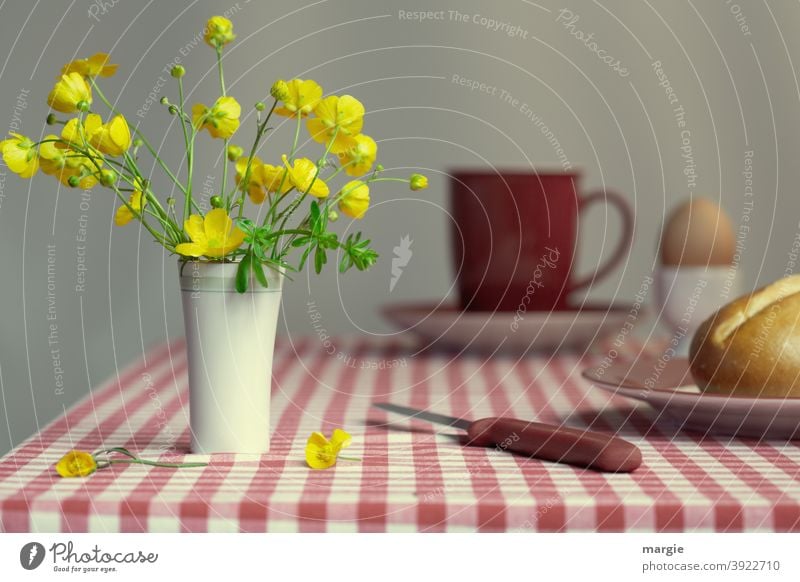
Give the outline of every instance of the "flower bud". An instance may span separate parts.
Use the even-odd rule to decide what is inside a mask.
[[[237,145],[232,144],[227,147],[227,156],[228,160],[232,162],[236,162],[243,154],[243,148]]]
[[[256,103],[255,104],[254,106],[257,111],[261,112],[265,110],[266,106],[263,102],[260,101]]]
[[[214,48],[220,48],[235,39],[236,35],[233,32],[233,25],[230,20],[222,16],[213,16],[207,22],[204,34],[204,39],[207,44]]]
[[[108,168],[105,168],[100,171],[99,176],[99,180],[102,185],[108,187],[112,186],[116,180],[116,173],[112,170]]]
[[[332,222],[336,222],[338,220],[339,216],[338,212],[334,211],[336,210],[331,209],[328,213],[328,220]]]
[[[290,96],[288,85],[285,80],[279,79],[272,86],[270,92],[271,96],[275,99],[279,101],[283,101],[287,100]]]
[[[177,106],[173,105],[170,105],[168,109],[168,110],[171,115],[176,115],[178,112],[178,110]]]
[[[162,96],[160,100],[160,103],[163,105],[168,105],[169,103],[169,101],[167,97],[166,96]]]
[[[80,178],[74,175],[69,177],[67,181],[69,186],[74,188],[79,186],[80,182]]]
[[[138,148],[142,146],[143,144],[143,140],[139,138],[136,138],[133,142],[133,146],[136,148]]]
[[[51,113],[47,115],[46,122],[49,125],[53,125],[58,122],[57,121],[55,114]]]
[[[180,65],[176,65],[172,68],[171,72],[171,76],[174,78],[180,78],[184,76],[185,74],[185,68]]]
[[[426,176],[417,173],[411,175],[409,183],[411,191],[417,191],[425,189],[428,187],[428,180]]]
[[[385,168],[384,167],[382,164],[377,164],[376,168],[375,169],[376,172],[383,172]]]
[[[217,195],[210,197],[210,201],[212,208],[222,208],[224,203],[224,202],[221,196]]]
[[[166,202],[169,207],[174,207],[176,200],[174,197],[171,196],[166,199]]]
[[[80,112],[85,112],[89,111],[90,105],[89,101],[84,100],[80,100],[76,105],[77,110],[82,111]]]

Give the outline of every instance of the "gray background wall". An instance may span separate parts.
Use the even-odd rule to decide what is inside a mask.
[[[0,12],[0,126],[39,137],[47,110],[44,100],[63,62],[107,50],[121,66],[117,76],[103,83],[109,95],[119,95],[119,106],[151,136],[159,136],[171,120],[158,104],[141,117],[136,116],[166,66],[180,56],[193,100],[209,102],[217,90],[212,51],[195,37],[209,15],[229,11],[239,37],[227,54],[226,76],[232,93],[246,106],[264,97],[274,78],[312,77],[328,91],[351,91],[368,106],[365,131],[379,139],[382,163],[404,175],[421,168],[430,176],[431,189],[413,194],[399,184],[373,190],[374,206],[363,225],[385,259],[370,272],[339,279],[334,272],[292,284],[285,293],[283,333],[313,334],[306,306],[313,299],[329,333],[386,334],[393,329],[381,318],[379,306],[392,302],[438,299],[452,294],[446,169],[456,166],[551,167],[560,162],[551,141],[520,111],[523,102],[544,121],[572,164],[583,169],[585,187],[610,187],[623,193],[636,209],[636,243],[623,270],[589,291],[591,298],[629,301],[653,266],[656,240],[666,210],[689,194],[681,152],[681,135],[652,63],[659,60],[684,108],[696,165],[697,185],[693,193],[719,200],[738,229],[744,205],[744,152],[753,151],[755,202],[740,267],[746,287],[783,275],[798,226],[798,119],[800,92],[795,64],[800,62],[800,6],[793,2],[740,1],[668,2],[513,0],[498,2],[415,1],[222,2],[67,1],[3,2]],[[175,263],[135,227],[113,228],[114,201],[109,191],[98,188],[85,197],[78,191],[58,189],[49,176],[23,182],[3,167],[0,182],[0,454],[33,432],[153,343],[182,333]],[[584,218],[579,267],[585,270],[613,245],[617,218],[598,209]],[[388,292],[392,249],[405,234],[413,239],[414,256],[392,294]],[[593,32],[597,47],[618,58],[630,74],[621,77],[569,31]],[[222,169],[206,138],[197,178],[219,184]],[[175,131],[160,144],[167,159],[179,165],[182,141]],[[400,11],[442,10],[442,20],[420,22],[404,18]],[[494,95],[469,89],[453,81],[455,75],[499,88]],[[513,36],[481,25],[481,16],[518,27]],[[558,18],[564,7],[580,18],[570,30]],[[503,90],[520,101],[516,106],[499,97]],[[160,94],[176,95],[169,81]],[[54,270],[48,286],[48,260]],[[85,245],[76,239],[85,230]]]

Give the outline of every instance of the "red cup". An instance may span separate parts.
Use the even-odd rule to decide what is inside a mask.
[[[458,289],[462,308],[475,311],[568,310],[570,294],[606,277],[624,258],[631,245],[633,232],[633,213],[627,201],[621,195],[608,191],[598,191],[580,197],[577,187],[579,173],[558,173],[454,171],[451,180],[451,206],[454,217],[453,244]],[[572,273],[575,260],[579,214],[589,206],[598,202],[609,203],[618,210],[622,219],[622,232],[614,251],[606,262],[587,275],[575,278]]]

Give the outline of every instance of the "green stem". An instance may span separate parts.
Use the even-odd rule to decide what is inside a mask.
[[[244,205],[245,191],[250,179],[252,163],[259,144],[267,128],[267,125],[278,103],[277,98],[273,104],[263,122],[257,125],[257,129],[255,138],[249,154],[248,161],[243,177],[240,183],[242,187],[242,191],[239,202],[239,218],[242,218]],[[230,209],[229,203],[232,199],[236,191],[234,188],[226,201],[226,207]]]
[[[222,47],[217,45],[216,50],[217,60],[219,76],[219,79],[222,96],[226,96],[226,91],[224,77],[223,73],[222,58]]]
[[[143,143],[158,164],[162,169],[170,178],[173,182],[182,192],[186,193],[186,189],[183,185],[158,155],[155,149],[140,130],[134,127],[134,134],[141,139]],[[94,90],[98,96],[109,109],[113,113],[120,114],[116,108],[109,102],[93,79],[90,80],[90,81]]]
[[[187,468],[204,467],[208,465],[208,463],[193,462],[191,463],[172,463],[151,461],[135,458],[137,459],[124,459],[110,460],[108,464],[140,464],[144,465],[168,468]]]
[[[300,130],[302,122],[302,116],[298,110],[297,115],[297,121],[293,143],[289,157],[289,161],[292,162],[294,161],[294,157],[299,139]]]
[[[360,462],[363,460],[360,458],[341,455],[340,456],[339,454],[338,459],[350,461]]]

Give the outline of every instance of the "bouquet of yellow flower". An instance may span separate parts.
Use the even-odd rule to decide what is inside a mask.
[[[252,278],[267,287],[266,266],[282,273],[301,270],[310,257],[318,274],[327,262],[328,252],[341,252],[340,271],[368,269],[378,257],[359,231],[342,240],[327,227],[338,218],[337,210],[354,219],[362,219],[370,205],[370,185],[384,181],[406,181],[414,191],[427,187],[427,179],[418,173],[407,178],[383,177],[383,166],[376,165],[377,143],[363,132],[365,108],[359,100],[349,95],[324,95],[321,87],[312,80],[275,81],[270,90],[271,104],[256,102],[254,138],[248,152],[230,141],[240,136],[241,105],[227,93],[223,70],[223,48],[235,39],[231,20],[216,15],[206,23],[204,41],[215,50],[221,94],[210,107],[199,103],[186,107],[183,85],[184,67],[177,65],[170,71],[177,84],[177,100],[161,99],[169,114],[176,116],[184,139],[187,167],[179,172],[169,168],[145,136],[137,128],[132,131],[124,115],[115,108],[99,87],[98,78],[113,76],[118,66],[109,63],[109,56],[102,53],[66,64],[46,101],[54,111],[75,116],[64,120],[54,113],[47,116],[47,124],[63,126],[59,135],[49,134],[39,142],[15,133],[0,143],[3,159],[9,168],[23,178],[31,178],[40,170],[70,187],[88,189],[99,185],[114,191],[120,202],[114,222],[121,227],[137,219],[159,244],[187,260],[197,259],[225,262],[237,261],[236,290],[244,292]],[[210,208],[206,213],[193,194],[195,147],[205,131],[219,141],[235,175],[231,181],[227,162],[224,166],[220,192],[210,198]],[[296,123],[292,147],[276,151],[272,164],[262,162],[258,154],[267,139],[273,114],[292,118]],[[171,197],[159,201],[155,187],[140,168],[139,157],[144,147],[182,195],[182,201]],[[318,161],[296,155],[303,125],[312,139],[325,147]],[[247,201],[259,208],[260,224],[244,216]],[[107,119],[94,111],[95,96],[109,109]],[[337,189],[331,184],[342,172],[352,179]],[[299,252],[299,261],[290,264],[292,251]]]

